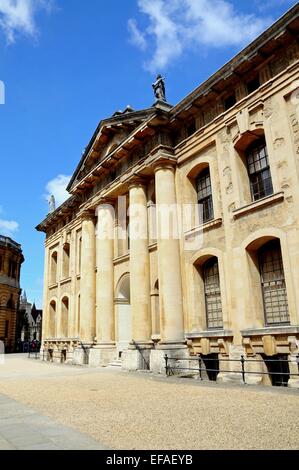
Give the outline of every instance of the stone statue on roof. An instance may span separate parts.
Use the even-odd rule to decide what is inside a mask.
[[[165,83],[165,79],[159,74],[158,73],[155,83],[154,82],[152,86],[153,87],[155,96],[157,100],[166,102]]]
[[[48,200],[49,204],[49,212],[50,214],[54,212],[56,208],[55,198],[54,195],[51,195],[49,201]]]

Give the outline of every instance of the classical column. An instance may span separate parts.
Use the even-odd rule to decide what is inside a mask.
[[[138,181],[131,184],[129,189],[130,243],[130,293],[132,321],[132,338],[137,343],[148,343],[151,339],[151,320],[150,297],[150,280],[149,261],[148,238],[147,201],[146,188],[143,183]]]
[[[91,352],[90,363],[92,365],[106,364],[116,358],[115,339],[114,302],[114,267],[113,263],[114,255],[114,208],[111,202],[107,201],[99,205],[97,209],[96,254],[97,265],[96,284],[96,332],[97,342],[94,348]]]
[[[143,180],[135,180],[130,184],[129,191],[129,220],[130,242],[130,295],[132,326],[132,341],[128,351],[123,352],[123,368],[130,370],[145,369],[149,368],[149,354],[153,344],[151,340],[151,313],[150,290],[150,275],[148,243],[147,194]]]
[[[159,274],[159,290],[161,298],[162,313],[161,329],[162,343],[177,343],[184,342],[183,308],[182,299],[182,287],[180,257],[180,243],[178,238],[178,234],[174,233],[178,224],[178,219],[175,184],[175,170],[173,166],[167,165],[161,165],[156,167],[155,175],[156,189],[157,217],[158,270]]]
[[[81,289],[81,301],[80,324],[80,339],[83,344],[91,345],[93,343],[95,334],[95,266],[96,262],[95,241],[95,231],[94,214],[87,212],[83,214],[82,230],[81,279],[80,283]]]
[[[77,303],[76,286],[76,231],[72,229],[70,240],[70,248],[69,271],[69,275],[71,279],[71,294],[70,301],[69,332],[69,336],[73,338],[77,336],[76,325],[76,311],[78,307]]]
[[[43,287],[44,285],[43,298],[43,309],[42,332],[42,341],[40,358],[43,360],[44,357],[43,352],[45,348],[44,345],[45,338],[48,336],[49,328],[49,316],[48,293],[48,272],[50,268],[49,267],[49,249],[46,245],[45,247],[44,268],[44,280]]]
[[[157,347],[166,350],[169,355],[182,355],[186,349],[184,337],[182,286],[180,258],[180,243],[178,235],[179,231],[175,233],[178,226],[178,211],[176,203],[175,174],[175,169],[170,163],[166,162],[156,166],[155,171],[157,227],[158,264],[160,307],[161,333],[161,341]],[[162,372],[165,366],[161,351],[152,351],[151,362],[151,369]]]

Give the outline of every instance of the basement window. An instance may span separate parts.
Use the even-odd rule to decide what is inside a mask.
[[[208,354],[210,355],[202,356],[202,357],[206,370],[207,375],[210,381],[217,381],[217,377],[219,373],[219,363],[218,354]]]
[[[274,356],[267,356],[263,354],[262,356],[265,362],[268,371],[272,386],[278,386],[287,387],[290,376],[289,366],[288,361],[288,354],[278,354]]]

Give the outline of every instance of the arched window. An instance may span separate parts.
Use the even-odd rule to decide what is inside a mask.
[[[222,328],[223,326],[222,310],[221,293],[219,274],[218,261],[216,257],[213,257],[204,263],[203,268],[204,292],[205,298],[206,314],[207,328]]]
[[[56,304],[55,300],[52,300],[50,303],[49,308],[49,312],[48,329],[47,336],[51,338],[54,338],[56,335]]]
[[[208,167],[199,173],[196,179],[196,186],[198,203],[202,212],[202,217],[200,217],[200,222],[205,223],[214,218],[211,181],[209,167]]]
[[[255,201],[270,195],[273,194],[273,188],[266,143],[264,137],[258,140],[253,142],[248,148],[246,152],[246,159],[252,199]]]
[[[13,310],[15,308],[13,299],[13,295],[11,294],[9,299],[7,303],[7,307],[8,309],[12,309]]]
[[[57,253],[56,251],[52,253],[51,258],[50,275],[50,284],[56,284],[57,282]]]
[[[63,256],[62,269],[63,277],[64,279],[69,277],[69,273],[70,255],[70,245],[67,243],[65,243],[63,247]]]
[[[285,279],[282,259],[280,243],[278,239],[269,241],[261,247],[258,252],[259,258],[259,264],[261,279],[261,283],[264,305],[264,312],[266,325],[279,324],[286,324],[290,323]]]
[[[61,305],[61,316],[60,331],[61,335],[63,338],[67,338],[68,336],[68,326],[69,306],[69,301],[68,297],[65,296],[62,300]]]
[[[17,266],[16,262],[12,259],[10,259],[9,262],[9,270],[8,274],[10,278],[16,279],[16,272]]]

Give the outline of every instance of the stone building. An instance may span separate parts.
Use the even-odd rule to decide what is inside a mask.
[[[296,5],[251,44],[174,107],[160,99],[150,108],[140,111],[128,109],[100,122],[76,169],[68,187],[70,198],[46,218],[36,229],[46,233],[45,258],[43,346],[50,360],[97,365],[120,360],[124,369],[133,370],[147,368],[157,372],[164,372],[164,357],[187,359],[194,354],[201,354],[204,361],[210,358],[219,370],[218,380],[235,377],[230,371],[237,367],[236,363],[227,361],[244,355],[250,362],[245,366],[257,373],[250,378],[251,382],[269,382],[270,359],[289,359],[291,364],[282,363],[290,373],[298,373],[297,362],[299,331],[299,76],[299,6]],[[180,236],[165,236],[165,227],[180,226]],[[296,376],[290,375],[285,381],[296,386]]]
[[[17,323],[19,327],[17,333],[16,339],[21,345],[25,342],[30,342],[34,340],[41,341],[42,335],[42,310],[36,308],[35,303],[28,302],[26,292],[25,290],[21,295],[20,299],[19,308],[17,315]]]
[[[8,353],[14,350],[15,342],[16,318],[20,294],[20,275],[21,265],[24,261],[21,246],[8,237],[0,236],[0,341],[5,344],[5,349]]]

